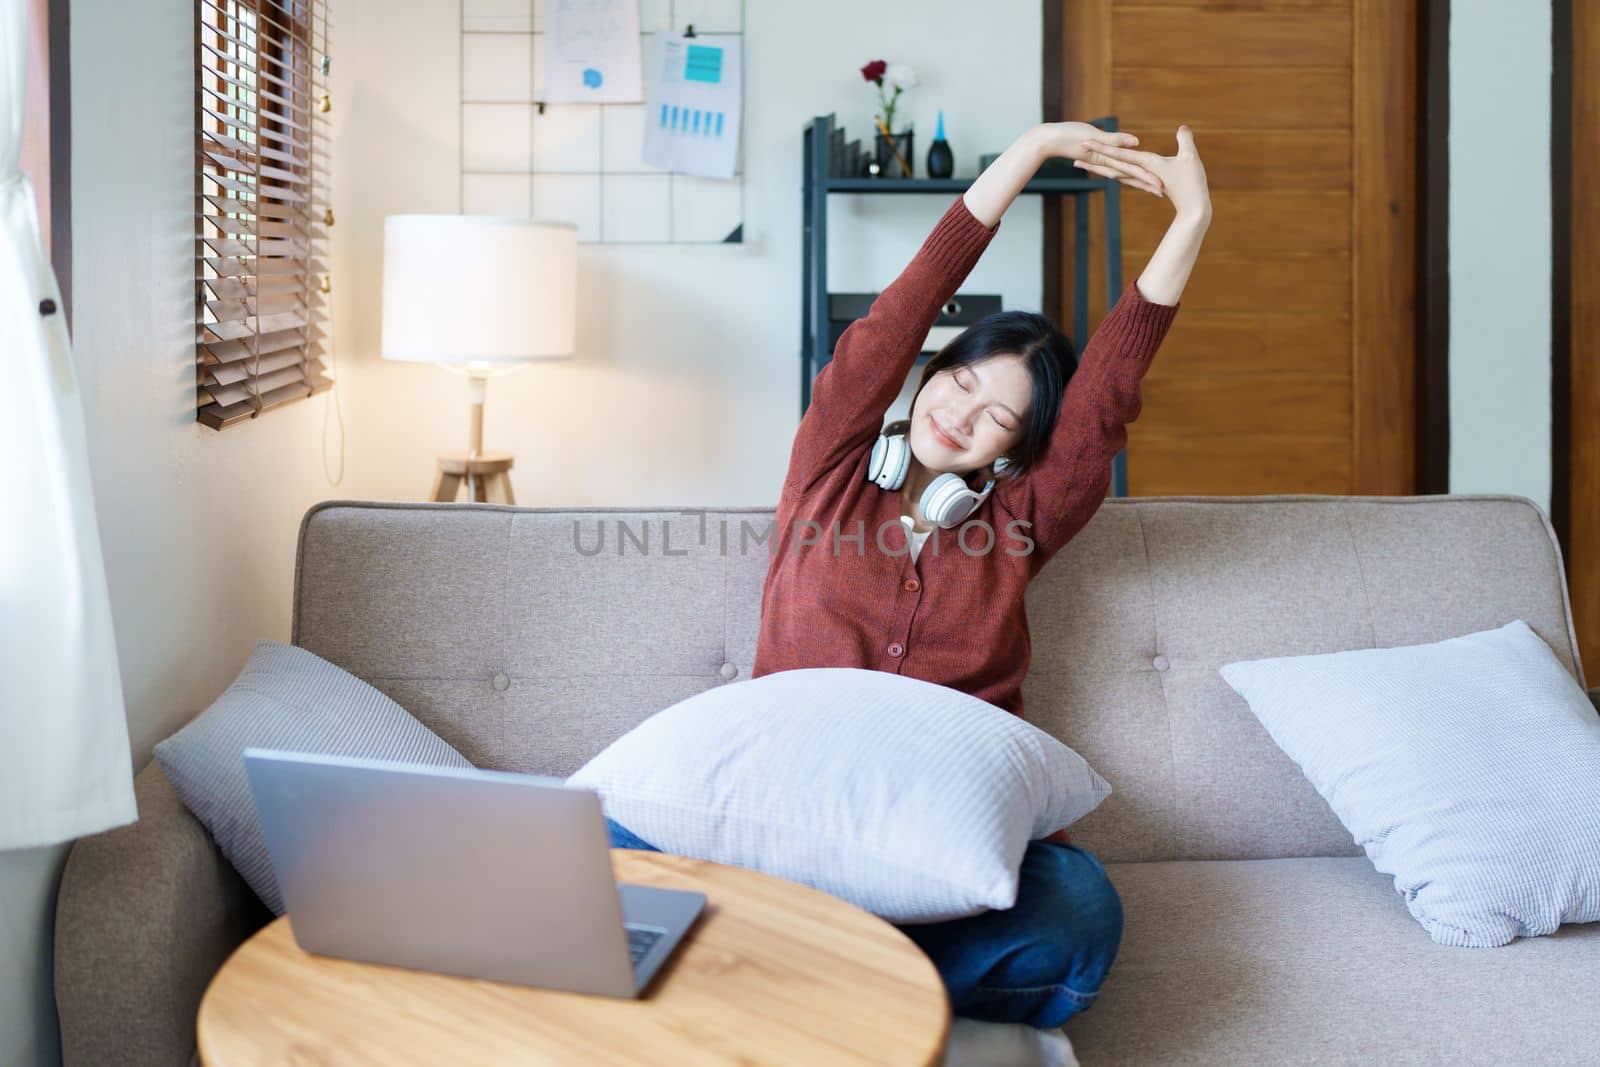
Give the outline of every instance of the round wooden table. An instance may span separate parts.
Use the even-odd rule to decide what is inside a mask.
[[[638,1000],[553,991],[311,955],[296,945],[286,916],[273,921],[239,947],[211,980],[200,1005],[197,1027],[200,1059],[208,1067],[254,1067],[258,1065],[555,1064],[745,1065],[812,1064],[935,1065],[941,1063],[950,1023],[947,997],[935,968],[914,944],[892,925],[829,894],[747,869],[652,852],[612,850],[618,881],[705,892],[708,902],[699,920]]]

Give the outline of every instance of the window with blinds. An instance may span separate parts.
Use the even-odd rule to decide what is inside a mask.
[[[197,142],[196,219],[197,419],[218,431],[286,402],[303,398],[331,387],[322,361],[328,342],[327,234],[333,223],[327,177],[328,113],[327,0],[197,0]]]

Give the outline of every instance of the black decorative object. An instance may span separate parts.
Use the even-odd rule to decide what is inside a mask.
[[[914,176],[913,135],[912,126],[893,134],[892,140],[884,135],[881,128],[877,129],[875,136],[875,161],[878,167],[877,176],[883,178],[909,178]],[[905,164],[903,168],[900,162],[901,158]],[[911,168],[910,174],[906,168]]]
[[[938,113],[935,136],[929,150],[926,162],[926,172],[928,177],[937,179],[948,178],[953,174],[953,153],[944,135],[942,108]]]

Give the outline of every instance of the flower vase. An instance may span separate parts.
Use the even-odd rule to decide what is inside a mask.
[[[906,178],[914,176],[913,127],[906,127],[904,130],[894,133],[892,139],[885,137],[881,129],[875,129],[875,161],[877,165],[877,177],[882,178]],[[912,174],[907,174],[896,157],[896,152],[912,170]]]

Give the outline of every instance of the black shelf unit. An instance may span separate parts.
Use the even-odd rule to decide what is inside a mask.
[[[848,322],[833,322],[829,314],[832,294],[828,288],[827,245],[828,196],[833,193],[887,195],[955,194],[970,187],[973,179],[890,178],[853,176],[847,172],[851,161],[863,158],[860,142],[845,143],[843,131],[832,114],[815,117],[804,126],[801,383],[801,415],[810,407],[812,380],[832,357],[834,340]],[[1022,188],[1021,194],[1070,196],[1074,200],[1075,243],[1075,278],[1072,338],[1080,355],[1088,342],[1089,201],[1093,195],[1105,196],[1108,311],[1122,292],[1120,185],[1115,181],[1087,175],[1083,177],[1035,177]],[[1127,496],[1126,452],[1114,458],[1111,491],[1118,497]],[[1116,117],[1094,119],[1092,124],[1108,133],[1118,130]],[[924,351],[916,361],[921,364],[935,353]]]

